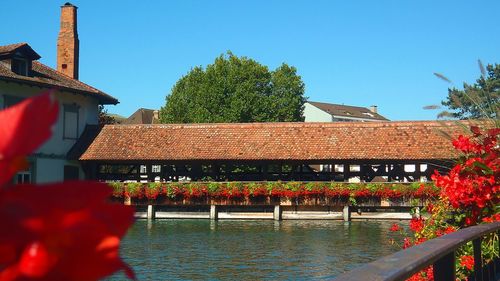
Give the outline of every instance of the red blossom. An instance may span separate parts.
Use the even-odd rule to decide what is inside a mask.
[[[486,217],[482,219],[482,221],[488,223],[500,221],[500,213],[496,214],[495,214],[490,217]]]
[[[400,231],[398,230],[402,230],[401,229],[398,224],[395,223],[391,226],[390,231],[395,232]]]
[[[81,181],[74,181],[40,186],[34,185],[20,185],[0,191],[0,220],[2,224],[0,231],[0,280],[46,280],[97,280],[123,268],[130,278],[134,278],[131,270],[120,258],[118,253],[120,240],[133,221],[133,209],[128,206],[111,204],[107,201],[112,192],[111,188],[105,184]]]
[[[22,167],[25,157],[39,147],[51,134],[51,128],[58,115],[58,105],[50,94],[46,93],[29,99],[0,112],[0,198],[0,220],[2,224],[0,231],[0,281],[17,280],[97,280],[123,268],[130,278],[134,278],[133,272],[120,258],[118,252],[120,240],[133,221],[133,209],[127,206],[110,204],[108,200],[113,190],[105,184],[90,182],[69,182],[45,185],[20,185],[10,186],[6,184],[15,172]]]
[[[460,265],[468,269],[468,270],[472,270],[474,267],[474,257],[470,255],[465,255],[460,258]]]
[[[436,172],[433,176],[436,186],[441,187],[443,197],[447,199],[455,209],[462,209],[467,215],[465,222],[466,225],[473,225],[482,220],[484,210],[493,209],[500,202],[500,198],[499,194],[500,190],[499,175],[500,166],[498,142],[499,129],[489,130],[485,137],[478,129],[473,129],[475,136],[473,140],[469,138],[461,136],[454,142],[455,147],[468,154],[461,162],[451,169],[447,175],[441,175]]]
[[[456,231],[456,229],[452,226],[448,226],[444,231],[445,234],[449,234]]]
[[[415,232],[419,232],[423,229],[424,225],[424,220],[421,218],[412,218],[410,221],[409,225],[411,230]]]
[[[412,245],[410,238],[406,237],[403,240],[403,249],[405,249],[411,247]]]
[[[26,100],[14,106],[8,108],[0,112],[0,187],[8,182],[15,173],[26,166],[25,157],[36,149],[51,136],[51,128],[58,116],[58,105],[50,93],[45,93]]]
[[[480,153],[481,149],[480,145],[474,143],[469,139],[471,138],[461,135],[457,138],[457,139],[452,142],[453,146],[457,149],[460,150],[465,153]]]

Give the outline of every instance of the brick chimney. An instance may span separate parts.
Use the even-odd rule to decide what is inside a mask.
[[[377,113],[378,109],[377,111],[377,106],[375,105],[371,105],[369,109],[370,109],[371,112],[376,113]]]
[[[57,70],[75,79],[78,79],[79,67],[79,41],[77,31],[77,7],[68,2],[61,6],[61,25],[58,38],[57,47]]]

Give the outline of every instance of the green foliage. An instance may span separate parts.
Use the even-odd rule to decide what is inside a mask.
[[[189,73],[178,80],[171,92],[166,98],[166,103],[160,112],[160,119],[162,123],[207,123],[230,122],[272,122],[303,121],[302,115],[305,101],[304,92],[304,84],[295,67],[284,64],[273,71],[253,60],[245,57],[237,57],[228,51],[227,55],[219,55],[213,64],[209,64],[205,69],[198,67],[193,68]]]
[[[486,71],[480,62],[480,66],[482,75],[472,86],[466,83],[463,84],[463,91],[455,88],[448,89],[448,95],[446,100],[442,101],[443,105],[454,111],[445,115],[450,115],[455,118],[464,119],[490,118],[495,119],[499,118],[500,103],[500,65],[487,65]]]
[[[130,196],[130,197],[134,197],[139,195],[141,193],[143,184],[142,183],[134,182],[130,182],[126,184],[126,190]]]
[[[111,182],[107,184],[112,187],[113,191],[112,193],[114,197],[122,197],[125,190],[124,187],[123,183],[119,182]]]

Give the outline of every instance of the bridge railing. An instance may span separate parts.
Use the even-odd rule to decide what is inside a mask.
[[[500,270],[498,257],[494,260],[489,272],[484,272],[483,269],[481,249],[481,240],[485,235],[495,232],[500,233],[500,222],[483,224],[463,229],[456,232],[439,237],[379,259],[339,276],[335,280],[367,280],[394,281],[405,280],[420,271],[433,264],[434,281],[455,281],[455,251],[460,247],[468,242],[472,241],[473,245],[474,259],[474,274],[473,279],[477,281],[492,280],[497,280]]]

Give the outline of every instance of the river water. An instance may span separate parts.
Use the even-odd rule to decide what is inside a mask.
[[[121,253],[127,263],[132,266],[140,280],[324,280],[328,280],[343,272],[398,250],[397,246],[391,245],[390,240],[402,241],[400,234],[388,231],[393,222],[387,221],[352,222],[332,221],[251,221],[169,220],[158,220],[151,222],[139,219],[129,231],[122,243]],[[106,280],[125,280],[124,274],[119,273]]]

